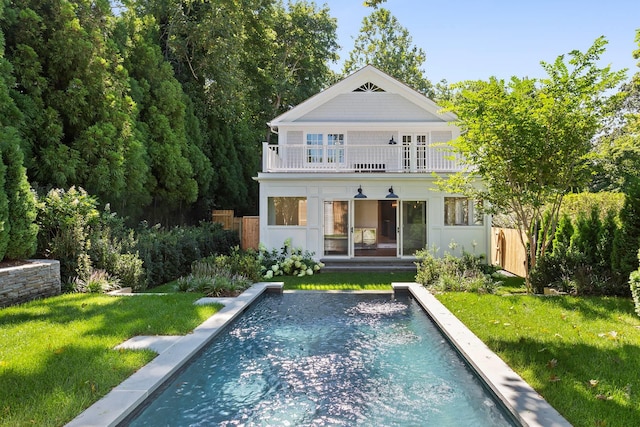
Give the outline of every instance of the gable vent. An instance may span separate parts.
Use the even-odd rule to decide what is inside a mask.
[[[353,92],[385,92],[385,91],[376,85],[370,82],[368,82],[355,89]]]

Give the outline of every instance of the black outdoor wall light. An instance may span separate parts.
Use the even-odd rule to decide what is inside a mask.
[[[356,198],[367,198],[367,196],[363,194],[363,191],[361,186],[357,189],[357,194],[353,197]]]

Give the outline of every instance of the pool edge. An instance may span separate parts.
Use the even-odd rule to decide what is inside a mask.
[[[68,423],[66,427],[93,427],[116,426],[135,410],[144,400],[162,385],[166,379],[187,363],[191,358],[195,354],[224,329],[224,327],[245,311],[258,297],[267,292],[282,292],[283,282],[261,282],[253,285],[219,311],[203,322],[190,333],[181,337],[176,342],[145,365]]]
[[[395,292],[409,292],[429,315],[442,332],[458,350],[486,384],[503,403],[512,414],[523,426],[534,427],[571,427],[570,423],[554,408],[499,357],[492,351],[424,287],[415,282],[407,283],[401,283],[393,282],[392,286]]]

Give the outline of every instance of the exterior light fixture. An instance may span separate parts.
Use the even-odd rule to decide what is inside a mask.
[[[357,194],[353,197],[355,198],[359,198],[359,199],[363,198],[367,198],[367,196],[363,194],[363,191],[361,186],[360,185],[358,189],[357,190]]]
[[[389,145],[395,145],[398,143],[394,140],[393,136],[393,134],[391,138],[389,141]]]
[[[388,198],[398,198],[398,195],[395,194],[393,190],[393,187],[391,186],[388,191],[389,191],[389,194],[385,197]]]

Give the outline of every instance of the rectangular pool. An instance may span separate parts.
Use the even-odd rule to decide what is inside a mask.
[[[515,425],[490,392],[467,366],[414,299],[407,295],[346,293],[294,292],[278,295],[266,294],[220,334],[177,376],[164,387],[131,419],[125,421],[124,425],[211,426],[257,425],[290,426],[366,425],[503,426]]]

